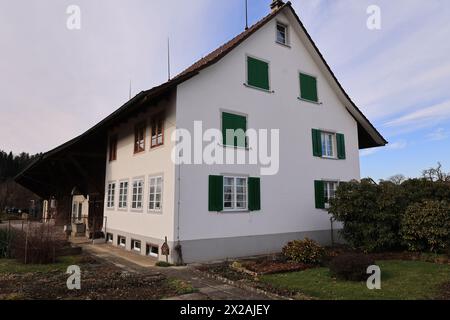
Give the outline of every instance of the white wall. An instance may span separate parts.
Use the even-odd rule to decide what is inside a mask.
[[[197,165],[182,165],[181,170],[180,196],[181,208],[179,225],[181,240],[188,240],[322,230],[331,228],[327,211],[314,209],[314,180],[328,179],[345,181],[359,177],[359,161],[356,123],[325,79],[322,72],[310,56],[292,27],[293,21],[289,21],[282,13],[276,18],[289,25],[291,49],[275,43],[275,20],[269,23],[235,49],[218,63],[204,70],[197,76],[179,86],[177,93],[176,113],[177,127],[193,130],[193,121],[202,119],[204,128],[221,128],[221,108],[248,114],[248,128],[280,128],[280,169],[277,175],[261,177],[261,188],[262,210],[249,213],[224,213],[208,212],[208,175],[230,173],[259,176],[259,166]],[[311,128],[330,130],[345,134],[346,160],[328,160],[313,157]],[[246,75],[246,54],[270,61],[270,83],[273,94],[245,87]],[[322,105],[299,101],[299,70],[318,76],[318,94]]]
[[[151,117],[148,112],[132,118],[109,133],[118,135],[117,160],[106,163],[106,174],[105,187],[112,181],[116,182],[115,203],[115,209],[108,209],[106,205],[107,197],[107,189],[105,193],[105,216],[107,220],[107,229],[119,230],[129,234],[158,239],[163,239],[166,235],[169,240],[173,240],[174,180],[174,165],[170,159],[172,144],[170,140],[171,133],[174,129],[175,117],[175,94],[173,94],[168,101],[163,101],[155,107],[166,109],[166,119],[164,125],[164,145],[150,149],[150,123]],[[158,213],[148,211],[149,187],[149,176],[163,175],[163,194],[162,211]],[[137,177],[144,177],[144,189],[143,210],[137,211],[131,209],[132,191],[132,180]],[[134,154],[134,131],[135,125],[143,120],[147,122],[145,152]],[[119,182],[123,180],[129,181],[128,194],[128,210],[118,209],[119,191]],[[145,244],[143,243],[143,249],[145,252]]]

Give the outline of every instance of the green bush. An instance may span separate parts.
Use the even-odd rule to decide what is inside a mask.
[[[409,206],[406,211],[403,217],[401,227],[401,231],[404,240],[409,249],[413,251],[421,251],[444,252],[450,248],[450,203],[443,201],[425,201],[421,203],[416,203]]]
[[[155,263],[155,266],[162,267],[169,267],[173,265],[169,263],[164,261],[159,261]]]
[[[354,281],[360,281],[364,280],[368,278],[367,269],[370,266],[375,264],[375,261],[366,255],[362,254],[350,253],[352,254],[346,254],[340,255],[333,259],[330,264],[330,273],[334,276],[341,279],[345,280]]]
[[[370,179],[362,179],[361,182],[353,181],[345,183],[341,183],[337,190],[335,199],[332,199],[329,211],[337,221],[342,222],[343,226],[341,234],[350,245],[368,252],[400,249],[405,248],[405,241],[401,228],[403,217],[409,205],[421,202],[425,200],[437,200],[450,199],[450,183],[443,181],[432,181],[423,179],[410,179],[398,184],[388,181],[383,181],[377,184]]]
[[[340,233],[348,243],[354,247],[361,248],[366,251],[379,251],[387,249],[394,249],[400,246],[401,238],[399,231],[402,211],[404,211],[405,203],[401,186],[396,185],[390,182],[383,182],[377,185],[371,179],[363,179],[361,182],[353,181],[346,183],[341,183],[336,193],[335,199],[332,199],[329,211],[337,221],[343,222],[343,228]]]
[[[310,239],[306,238],[303,240],[295,240],[288,243],[284,246],[282,250],[282,254],[289,260],[299,263],[312,264],[319,264],[324,256],[325,250],[316,242]]]

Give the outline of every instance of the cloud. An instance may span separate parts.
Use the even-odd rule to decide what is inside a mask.
[[[366,10],[369,5],[374,4],[372,0],[347,0],[345,1],[322,1],[321,11],[314,11],[316,15],[302,15],[302,8],[299,9],[300,14],[305,21],[319,47],[345,89],[368,117],[373,121],[386,121],[391,117],[398,116],[421,105],[430,104],[437,100],[450,99],[450,93],[446,84],[450,82],[450,63],[447,56],[450,49],[450,26],[448,22],[450,7],[448,3],[436,1],[429,1],[427,6],[423,6],[423,1],[419,0],[376,1],[381,9],[382,29],[377,31],[369,31],[366,26]],[[301,6],[308,6],[308,1]],[[345,38],[338,35],[345,34]]]
[[[446,120],[450,119],[450,100],[439,104],[433,105],[423,109],[418,110],[389,121],[385,123],[385,126],[390,127],[407,127],[416,129],[435,125]]]
[[[227,18],[234,17],[228,12],[235,4],[206,0],[184,1],[167,0],[162,2],[141,0],[122,1],[118,0],[76,0],[81,10],[81,30],[69,31],[66,26],[68,1],[40,0],[23,1],[0,1],[0,38],[2,42],[0,65],[0,138],[0,149],[11,150],[16,153],[24,151],[32,153],[46,151],[80,134],[115,110],[128,100],[130,79],[132,83],[132,96],[167,80],[167,36],[171,39],[172,70],[174,74],[180,71],[225,39],[222,29],[233,29]]]
[[[450,131],[443,128],[437,128],[426,136],[428,140],[433,141],[438,141],[448,139],[446,138],[450,137]]]
[[[393,150],[398,150],[406,148],[409,145],[407,141],[403,140],[399,140],[399,141],[394,142],[384,147],[373,148],[369,149],[365,149],[360,151],[360,156],[363,157],[369,156],[379,152],[387,152]]]
[[[360,153],[359,153],[361,157],[363,157],[371,155],[378,152],[379,151],[381,150],[378,148],[371,148],[369,149],[365,149],[360,151]]]

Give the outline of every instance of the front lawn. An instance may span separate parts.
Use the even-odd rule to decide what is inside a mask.
[[[20,263],[13,259],[0,259],[0,274],[13,273],[19,274],[24,273],[34,273],[32,272],[41,273],[45,273],[54,271],[58,271],[65,272],[68,266],[72,265],[76,265],[81,262],[83,258],[80,256],[67,256],[58,258],[57,262],[53,264],[24,264]]]
[[[355,282],[336,280],[331,277],[328,268],[318,268],[297,272],[269,275],[262,276],[260,281],[280,289],[286,289],[296,291],[301,294],[304,294],[313,298],[332,300],[382,299],[384,300],[393,299],[397,300],[434,299],[440,296],[440,291],[444,283],[449,281],[450,277],[450,265],[429,263],[420,261],[409,261],[389,260],[376,262],[381,269],[381,290],[368,290],[365,282]]]

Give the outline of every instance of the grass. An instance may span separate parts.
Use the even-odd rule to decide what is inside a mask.
[[[196,289],[189,283],[180,279],[170,278],[169,280],[168,278],[169,285],[176,290],[177,295],[181,295],[188,294],[196,292]]]
[[[260,280],[275,287],[289,289],[309,296],[313,298],[331,300],[372,300],[376,299],[385,300],[401,300],[434,299],[439,295],[439,286],[445,282],[450,280],[450,266],[419,261],[407,261],[392,260],[388,261],[380,261],[376,264],[381,268],[381,290],[368,290],[365,282],[352,282],[333,279],[330,275],[328,268],[321,268],[309,269],[304,271],[263,276]]]
[[[46,265],[30,264],[26,265],[16,261],[12,259],[0,259],[0,274],[12,273],[16,274],[21,273],[45,273],[55,271],[66,271],[68,266],[75,265],[79,262],[80,256],[67,256],[65,257],[60,257],[55,264],[44,264]]]

